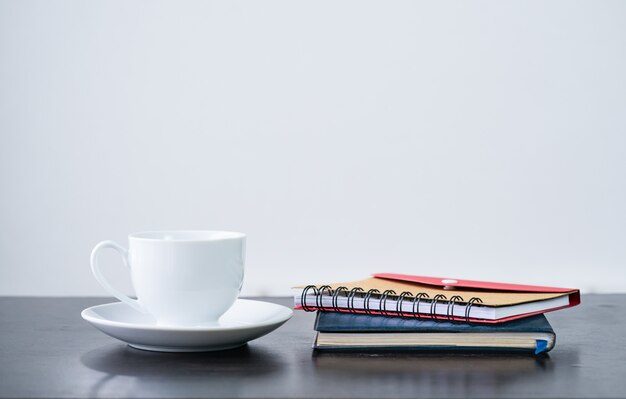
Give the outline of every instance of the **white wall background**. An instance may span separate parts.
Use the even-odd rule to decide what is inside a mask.
[[[248,233],[248,261],[244,294],[286,294],[294,284],[355,279],[383,271],[580,287],[587,292],[626,292],[626,1],[313,1],[0,1],[0,295],[104,295],[89,272],[89,250],[102,238],[125,242],[128,232],[155,229],[230,229]],[[129,277],[113,254],[106,254],[110,275],[125,291],[131,291]]]

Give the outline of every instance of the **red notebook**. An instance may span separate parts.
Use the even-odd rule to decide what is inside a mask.
[[[484,323],[498,323],[577,305],[580,303],[579,289],[514,284],[385,273],[379,273],[370,278],[359,281],[297,287],[294,297],[296,309],[346,312],[408,317],[429,318]]]

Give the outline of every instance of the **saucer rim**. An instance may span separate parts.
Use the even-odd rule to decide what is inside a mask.
[[[277,324],[282,324],[289,320],[293,315],[293,309],[282,305],[271,302],[240,298],[235,302],[258,302],[273,305],[281,308],[287,311],[284,315],[278,315],[269,320],[260,322],[234,326],[170,326],[139,324],[116,321],[88,315],[87,313],[97,308],[112,306],[130,306],[122,302],[114,302],[96,305],[87,308],[81,311],[81,317],[86,321],[95,325],[104,325],[128,329],[163,331],[177,331],[182,332],[187,331],[191,332],[204,331],[236,331],[273,326]]]

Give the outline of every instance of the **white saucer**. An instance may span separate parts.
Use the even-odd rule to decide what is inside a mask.
[[[224,350],[241,346],[249,341],[263,336],[277,328],[291,318],[293,311],[287,307],[271,303],[251,300],[238,299],[232,307],[221,317],[216,325],[206,326],[182,327],[158,326],[152,316],[140,313],[124,303],[118,302],[95,306],[82,311],[81,316],[99,330],[136,348],[145,350],[167,352],[192,352]]]

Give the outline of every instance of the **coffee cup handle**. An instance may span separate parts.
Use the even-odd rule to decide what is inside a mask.
[[[108,293],[137,310],[143,313],[147,313],[140,304],[138,300],[132,299],[115,288],[107,281],[102,273],[101,273],[98,261],[99,255],[102,249],[110,248],[116,250],[122,256],[123,262],[126,266],[130,268],[130,265],[128,259],[128,251],[123,247],[112,241],[102,241],[95,246],[91,253],[90,261],[92,273],[96,279]]]

